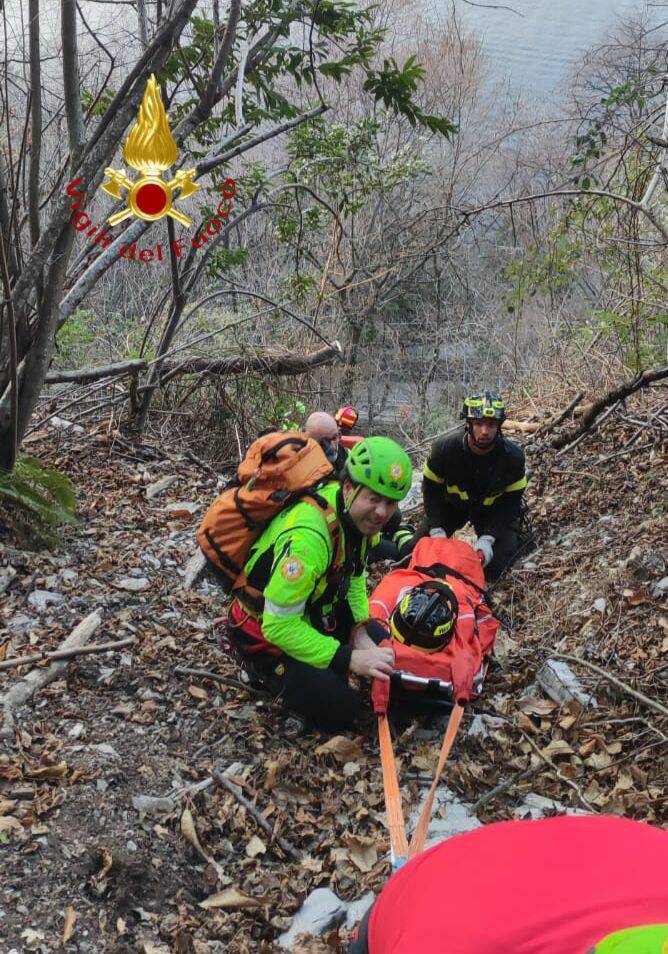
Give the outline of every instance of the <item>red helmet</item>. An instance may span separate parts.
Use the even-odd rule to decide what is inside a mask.
[[[359,416],[357,411],[353,406],[349,405],[338,409],[335,415],[335,420],[340,427],[353,428],[356,424]]]

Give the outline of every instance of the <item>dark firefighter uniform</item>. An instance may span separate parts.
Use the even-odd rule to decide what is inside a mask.
[[[493,559],[485,571],[489,579],[495,579],[511,561],[519,546],[519,531],[523,492],[527,485],[524,453],[521,447],[499,434],[492,451],[483,455],[475,455],[467,446],[465,427],[453,434],[440,438],[432,446],[424,468],[423,485],[423,498],[428,528],[441,527],[450,535],[470,520],[478,536],[490,535],[495,538]]]

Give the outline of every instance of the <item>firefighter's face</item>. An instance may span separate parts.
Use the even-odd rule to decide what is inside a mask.
[[[477,450],[482,453],[492,448],[498,432],[499,426],[499,422],[493,419],[487,419],[484,418],[476,420],[469,421],[470,435],[473,439],[469,443],[473,450]]]
[[[343,490],[345,500],[354,495],[354,499],[348,508],[348,514],[360,533],[365,536],[372,536],[380,531],[397,510],[398,502],[382,496],[364,486],[357,487],[345,480]]]

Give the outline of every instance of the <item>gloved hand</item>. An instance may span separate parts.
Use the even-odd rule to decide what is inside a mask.
[[[429,534],[430,537],[441,538],[447,538],[447,533],[443,528],[439,527],[434,527],[430,529]]]
[[[493,546],[495,542],[495,537],[490,535],[483,535],[479,537],[474,545],[474,549],[482,554],[483,558],[483,566],[486,567],[491,561],[493,557]]]

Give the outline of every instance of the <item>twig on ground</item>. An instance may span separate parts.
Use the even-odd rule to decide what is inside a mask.
[[[275,836],[273,827],[263,816],[260,812],[240,791],[231,780],[227,778],[217,769],[213,769],[212,773],[215,781],[232,794],[257,822],[260,826],[280,848],[286,855],[297,861],[301,861],[301,856],[297,849],[285,839],[279,836]]]
[[[630,695],[643,704],[664,716],[668,718],[668,709],[657,701],[634,689],[626,683],[595,664],[576,656],[567,654],[555,653],[553,657],[558,658],[578,664],[590,669],[616,686],[625,693]]]
[[[45,651],[20,657],[13,658],[0,662],[0,670],[6,669],[44,660],[59,660],[70,659],[80,655],[85,655],[117,650],[132,644],[136,641],[135,637],[127,637],[122,640],[75,648],[58,650],[50,652]]]
[[[30,671],[24,679],[14,685],[2,698],[3,723],[0,729],[0,738],[9,738],[13,735],[15,728],[14,711],[27,702],[37,690],[42,688],[54,681],[67,667],[68,660],[55,661],[47,668],[35,669]],[[82,620],[62,644],[62,650],[77,648],[87,643],[102,622],[102,617],[99,611],[95,611]]]
[[[241,682],[206,670],[187,667],[176,667],[173,672],[178,675],[186,675],[195,676],[212,680],[235,689],[241,689],[252,695],[252,690]]]
[[[479,810],[499,795],[504,793],[521,781],[538,773],[543,768],[540,763],[535,765],[531,765],[515,774],[509,778],[502,781],[478,799],[471,807],[472,814],[476,815]]]

